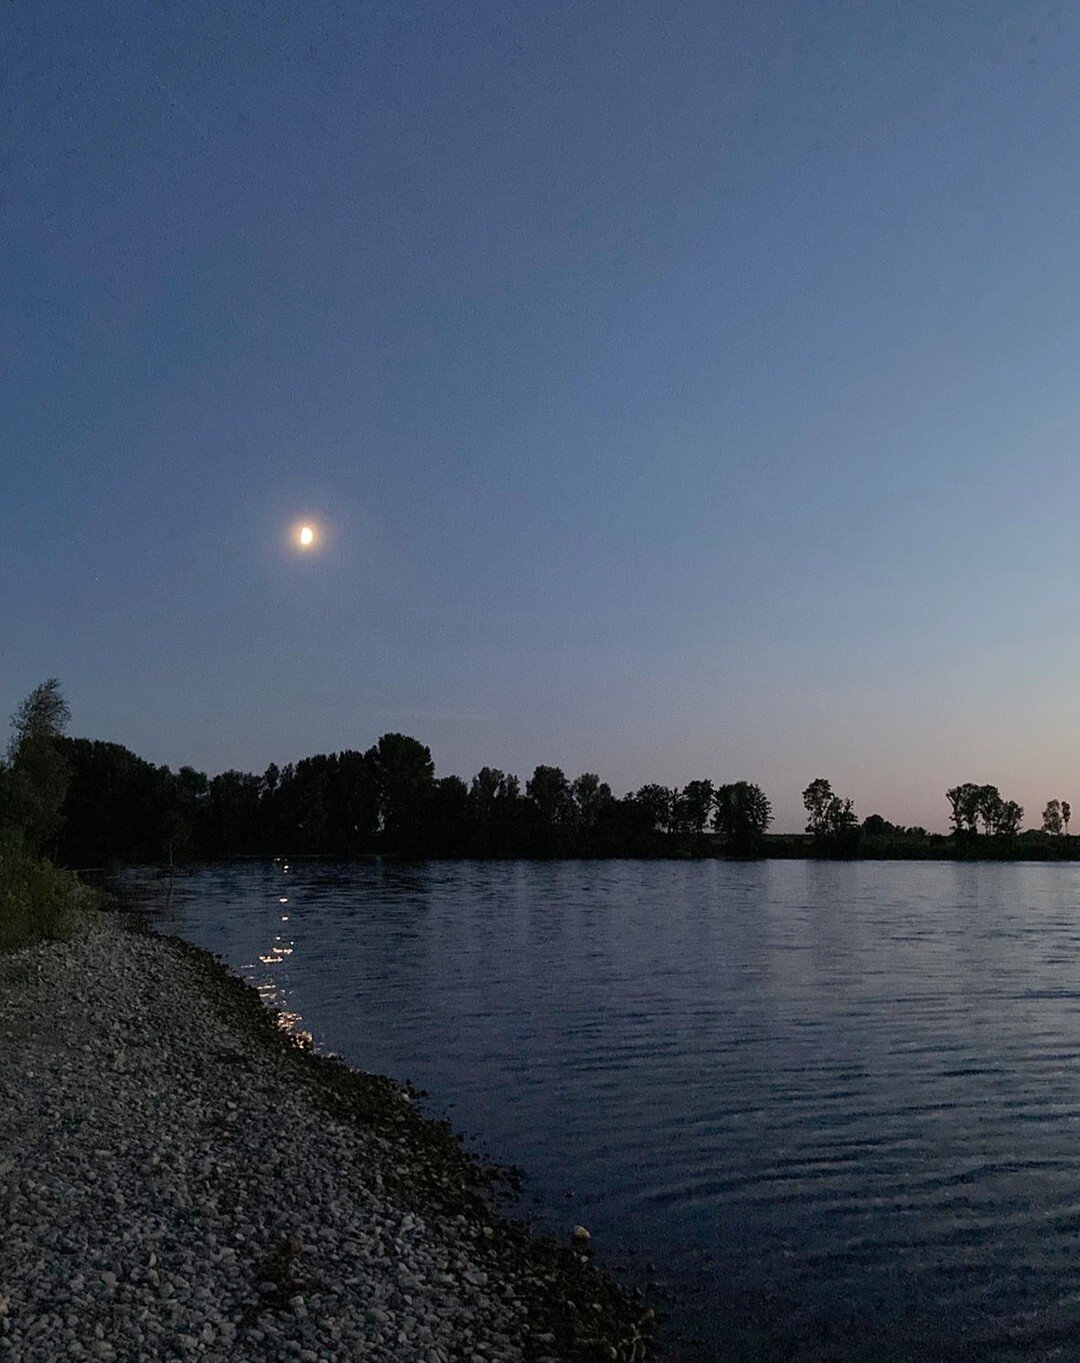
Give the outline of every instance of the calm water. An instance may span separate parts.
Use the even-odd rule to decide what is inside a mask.
[[[1060,865],[612,863],[432,863],[418,866],[303,863],[208,868],[176,887],[167,917],[173,929],[221,954],[279,1007],[298,1013],[319,1044],[363,1068],[410,1079],[493,1155],[523,1166],[549,1225],[586,1224],[613,1262],[656,1263],[650,1274],[671,1290],[672,1348],[681,1359],[1080,1359],[1080,869]]]

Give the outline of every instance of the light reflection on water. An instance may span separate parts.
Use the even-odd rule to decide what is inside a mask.
[[[1080,870],[1064,865],[759,863],[338,863],[208,866],[173,892],[169,926],[225,956],[272,1003],[353,1064],[415,1082],[498,1157],[524,1165],[551,1225],[583,1224],[639,1262],[654,1260],[672,1292],[675,1321],[706,1339],[694,1356],[742,1359],[1030,1359],[1080,1358]]]

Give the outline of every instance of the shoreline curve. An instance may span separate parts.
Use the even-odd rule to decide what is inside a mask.
[[[93,912],[71,941],[42,943],[0,957],[0,1274],[0,1359],[186,1360],[318,1363],[594,1363],[606,1359],[634,1363],[655,1355],[654,1311],[576,1248],[558,1245],[499,1212],[494,1195],[514,1174],[474,1159],[447,1122],[422,1114],[401,1085],[312,1050],[282,1028],[254,990],[205,949],[152,930],[132,914]]]

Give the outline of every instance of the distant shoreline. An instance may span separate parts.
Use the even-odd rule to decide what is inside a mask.
[[[845,853],[816,848],[808,835],[768,835],[757,854],[740,854],[721,847],[706,847],[694,854],[668,850],[654,853],[598,855],[563,855],[542,857],[515,855],[413,855],[391,852],[362,853],[350,855],[331,853],[300,853],[284,857],[258,853],[245,853],[193,859],[176,865],[175,876],[180,879],[201,866],[289,861],[297,864],[322,862],[403,864],[433,862],[582,863],[614,861],[675,862],[679,864],[712,861],[748,863],[776,860],[838,863],[876,861],[915,862],[1080,863],[1080,837],[1019,836],[1011,839],[986,837],[959,843],[948,835],[934,835],[928,840],[880,839],[866,838],[857,851]],[[93,884],[112,879],[122,867],[72,868]],[[169,877],[169,867],[154,867],[154,877],[165,882]]]

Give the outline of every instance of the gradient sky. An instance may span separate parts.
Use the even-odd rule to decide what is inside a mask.
[[[1080,13],[1073,6],[1003,3],[628,0],[210,4],[195,0],[85,5],[18,0],[0,26],[7,100],[0,175],[3,273],[0,389],[0,706],[7,712],[45,675],[61,677],[77,734],[118,740],[158,763],[255,769],[404,730],[430,743],[441,774],[491,763],[527,776],[537,761],[599,771],[619,792],[647,781],[757,779],[773,799],[779,829],[802,827],[799,791],[820,774],[867,812],[944,828],[946,785],[991,780],[1036,817],[1050,795],[1080,800],[1080,743],[1071,727],[1080,679]],[[305,516],[326,531],[317,554],[298,556],[286,535]]]

